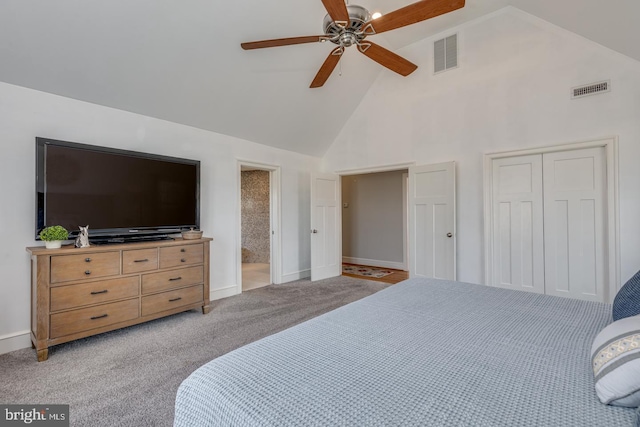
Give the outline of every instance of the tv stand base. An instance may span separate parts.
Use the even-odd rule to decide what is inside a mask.
[[[117,237],[97,237],[89,239],[90,244],[100,245],[115,244],[120,244],[140,242],[148,242],[170,240],[175,240],[167,235],[151,235],[149,236],[139,236]]]

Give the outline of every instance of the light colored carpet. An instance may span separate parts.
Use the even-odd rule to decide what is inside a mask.
[[[170,426],[173,422],[175,394],[180,383],[194,370],[205,363],[234,349],[374,293],[388,286],[384,283],[342,276],[312,283],[308,279],[281,285],[272,285],[214,302],[212,311],[207,316],[193,310],[147,323],[53,347],[49,350],[49,361],[38,363],[33,349],[24,349],[0,356],[0,402],[22,404],[70,404],[71,426]]]

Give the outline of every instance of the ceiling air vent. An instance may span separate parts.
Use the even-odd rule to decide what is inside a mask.
[[[438,40],[434,42],[434,73],[439,73],[450,69],[457,68],[458,64],[458,52],[457,33],[448,37]]]
[[[581,86],[572,88],[571,91],[571,98],[574,99],[580,98],[601,93],[609,92],[611,84],[609,80],[604,81]]]

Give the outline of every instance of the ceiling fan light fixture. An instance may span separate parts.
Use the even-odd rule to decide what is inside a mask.
[[[333,20],[329,14],[326,15],[323,21],[323,29],[326,35],[332,35],[341,34],[346,31],[351,32],[356,32],[360,31],[364,24],[370,20],[371,16],[368,10],[361,6],[354,5],[346,6],[349,16],[349,22],[344,25],[339,25]]]
[[[371,15],[371,19],[374,20],[381,17],[383,15],[379,12],[375,12]]]
[[[338,42],[342,47],[348,47],[358,43],[360,41],[356,35],[354,33],[350,32],[345,32],[340,35]]]

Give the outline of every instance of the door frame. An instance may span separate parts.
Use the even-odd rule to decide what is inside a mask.
[[[281,238],[281,166],[241,159],[236,159],[237,161],[237,229],[236,274],[236,294],[242,293],[242,214],[241,210],[242,204],[241,194],[242,172],[242,167],[248,167],[269,172],[270,186],[270,276],[271,284],[278,284],[282,283],[282,261]]]
[[[403,259],[404,271],[410,272],[409,265],[410,251],[409,244],[410,240],[409,231],[409,175],[408,171],[402,174],[403,209]]]
[[[607,259],[607,272],[608,288],[607,292],[608,302],[612,302],[620,286],[619,231],[618,150],[618,136],[611,136],[592,140],[526,149],[489,153],[484,155],[483,175],[484,217],[484,279],[486,285],[493,283],[493,257],[494,251],[493,238],[493,212],[492,208],[493,192],[493,186],[492,167],[494,159],[534,154],[542,154],[561,151],[567,151],[588,148],[601,147],[605,149],[606,160],[607,198],[605,230],[607,234],[605,252]]]

